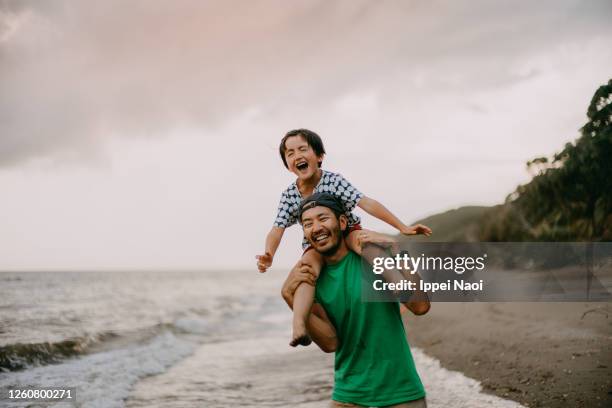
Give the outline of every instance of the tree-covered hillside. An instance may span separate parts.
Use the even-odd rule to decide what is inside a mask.
[[[593,97],[587,111],[588,121],[581,129],[581,136],[573,143],[567,143],[563,149],[551,157],[539,157],[527,163],[528,169],[536,174],[530,182],[520,186],[508,196],[505,203],[494,207],[466,207],[435,215],[419,221],[432,227],[434,234],[431,240],[438,241],[612,241],[612,80],[598,88]]]

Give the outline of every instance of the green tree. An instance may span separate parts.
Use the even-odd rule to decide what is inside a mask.
[[[546,157],[539,157],[527,163],[528,168],[534,176],[529,183],[518,187],[515,192],[508,197],[505,204],[497,208],[485,217],[481,231],[481,239],[491,241],[587,241],[612,240],[612,78],[607,84],[599,87],[593,97],[587,111],[588,121],[581,129],[581,136],[573,143],[567,143],[562,151],[556,154],[550,159]]]

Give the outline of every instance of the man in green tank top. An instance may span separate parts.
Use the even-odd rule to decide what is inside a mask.
[[[388,407],[407,408],[426,407],[424,389],[416,370],[406,337],[398,302],[363,302],[361,298],[362,276],[362,260],[357,254],[348,250],[342,236],[348,224],[342,210],[342,204],[330,194],[318,193],[303,201],[300,216],[305,235],[314,249],[322,254],[326,264],[316,282],[316,302],[308,321],[308,332],[324,352],[335,352],[335,382],[332,397],[332,407]],[[292,271],[283,288],[283,296],[291,308],[295,287],[302,282],[315,283],[308,265],[298,264]],[[407,303],[408,308],[415,314],[425,314],[429,308],[429,301]]]

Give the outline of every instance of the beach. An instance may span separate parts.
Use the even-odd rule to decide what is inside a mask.
[[[421,348],[429,355],[438,359],[445,368],[462,372],[467,376],[482,382],[484,390],[493,394],[518,401],[527,406],[552,408],[571,407],[612,407],[612,310],[609,303],[577,303],[434,303],[429,313],[421,318],[404,313],[410,344]]]
[[[434,303],[428,315],[417,317],[404,312],[405,324],[417,368],[426,388],[429,407],[609,407],[612,379],[612,322],[609,317],[609,304],[603,303]],[[207,406],[224,407],[241,400],[247,406],[270,406],[325,407],[332,389],[333,358],[314,347],[293,350],[285,345],[289,334],[280,324],[276,332],[260,338],[237,342],[229,348],[213,345],[204,345],[189,358],[162,375],[144,379],[135,386],[126,407],[143,407],[177,394],[192,395],[195,401],[207,401]],[[190,380],[199,377],[200,386],[193,389]],[[276,317],[288,324],[289,320],[281,313]],[[244,395],[252,396],[249,402],[245,402]]]
[[[132,390],[126,404],[127,408],[201,406],[216,408],[237,406],[246,407],[277,407],[324,408],[329,405],[333,384],[333,354],[325,354],[315,346],[293,349],[287,345],[289,332],[278,325],[278,330],[255,338],[237,340],[232,342],[203,345],[192,355],[162,374],[142,379]],[[417,369],[426,389],[428,407],[463,408],[520,408],[524,406],[513,401],[485,393],[479,382],[456,371],[449,370],[441,366],[439,361],[427,355],[418,348],[412,348]],[[282,313],[277,316],[279,323],[289,324],[288,316]]]
[[[327,407],[333,387],[333,354],[325,354],[316,346],[289,348],[291,314],[278,293],[283,276],[269,275],[274,279],[252,279],[246,271],[175,272],[59,273],[0,273],[0,393],[16,388],[71,387],[77,392],[75,402],[39,403],[2,400],[0,407],[31,407],[158,408],[167,407]],[[590,407],[607,407],[611,381],[609,304],[557,303],[521,304],[433,303],[429,313],[419,317],[403,314],[415,364],[427,392],[428,406],[449,408]],[[250,285],[233,284],[248,277]]]

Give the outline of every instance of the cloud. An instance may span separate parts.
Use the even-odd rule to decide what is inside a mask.
[[[413,100],[451,92],[508,86],[531,78],[539,72],[523,63],[528,59],[567,43],[580,43],[612,33],[609,24],[612,8],[608,1],[554,1],[529,3],[477,1],[342,2],[308,1],[293,2],[265,1],[237,3],[188,1],[46,1],[3,1],[0,7],[0,166],[18,165],[29,159],[69,153],[84,154],[102,148],[111,137],[163,137],[182,125],[207,129],[218,127],[250,108],[271,116],[299,107],[313,111],[329,109],[348,95],[377,93],[379,104],[389,100],[405,104],[407,95]]]

